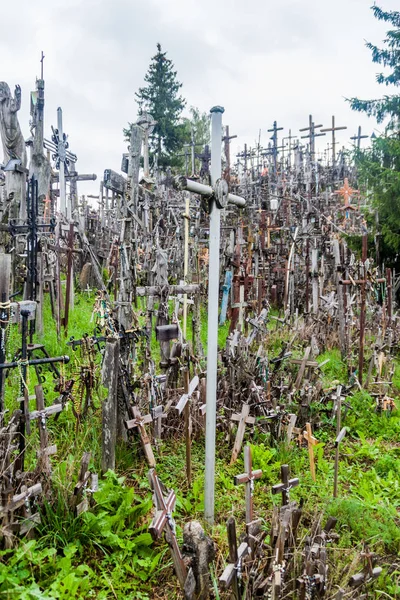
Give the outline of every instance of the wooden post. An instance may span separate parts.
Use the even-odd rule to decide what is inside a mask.
[[[115,470],[115,452],[117,428],[117,392],[119,364],[119,338],[109,338],[106,343],[105,351],[102,370],[102,383],[108,390],[108,394],[107,399],[103,402],[102,425],[102,456],[101,467],[103,473],[110,469]]]
[[[249,553],[249,547],[246,542],[242,542],[239,547],[237,547],[236,528],[234,517],[230,517],[227,522],[227,530],[229,549],[229,563],[225,569],[219,580],[221,586],[225,589],[230,588],[235,600],[240,600],[241,587],[240,582],[242,571],[242,561]]]
[[[11,268],[11,254],[0,254],[0,364],[6,363],[6,343],[7,327],[9,326],[11,317],[11,310],[9,298],[10,294]],[[2,425],[4,413],[4,383],[5,381],[2,369],[0,372],[0,426]]]
[[[179,413],[184,412],[185,428],[186,459],[186,473],[188,485],[191,486],[191,427],[190,404],[190,400],[199,383],[199,377],[196,375],[189,384],[189,372],[188,368],[185,368],[184,373],[184,394],[180,399],[176,407]]]
[[[308,445],[309,458],[310,462],[310,469],[313,480],[316,481],[315,465],[314,452],[314,445],[316,445],[320,442],[312,435],[311,423],[306,423],[306,431],[303,432],[303,438],[307,441]]]

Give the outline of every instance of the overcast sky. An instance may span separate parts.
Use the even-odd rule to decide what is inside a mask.
[[[82,173],[96,173],[100,181],[105,168],[119,170],[122,152],[126,151],[121,129],[138,115],[133,93],[140,87],[158,41],[174,62],[187,103],[205,111],[217,104],[225,107],[224,121],[239,138],[232,141],[232,155],[245,142],[253,146],[261,128],[261,142],[268,145],[268,131],[274,120],[294,133],[308,125],[308,115],[312,113],[315,121],[328,127],[334,114],[338,125],[348,125],[348,130],[337,135],[343,141],[355,133],[359,124],[370,135],[376,126],[374,121],[350,110],[344,98],[354,96],[366,99],[382,96],[388,90],[374,82],[378,66],[373,64],[364,40],[380,44],[389,25],[376,21],[370,8],[371,0],[20,0],[15,5],[8,3],[10,11],[0,37],[1,79],[7,82],[12,90],[19,83],[22,89],[21,127],[25,136],[29,138],[29,95],[40,72],[40,53],[44,50],[45,106],[45,136],[50,137],[50,125],[56,125],[56,107],[62,106],[65,132],[69,135],[70,149],[78,155],[77,169]],[[79,193],[98,192],[98,183],[81,183]],[[398,9],[398,0],[383,0],[380,4],[385,10]]]

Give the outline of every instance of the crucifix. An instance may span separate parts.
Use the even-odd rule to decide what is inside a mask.
[[[150,173],[149,166],[149,137],[157,124],[152,115],[146,112],[142,112],[138,119],[136,123],[143,131],[143,154],[144,164],[143,171],[144,177],[149,177]]]
[[[69,160],[66,155],[69,144],[67,141],[67,135],[63,132],[62,111],[61,106],[57,110],[57,129],[52,128],[53,133],[52,140],[56,147],[56,151],[53,155],[53,158],[56,162],[56,167],[59,171],[60,208],[60,212],[70,220],[71,218],[71,207],[69,203],[67,207],[66,198],[65,174],[68,169]]]
[[[249,404],[243,404],[241,413],[234,413],[231,417],[231,421],[238,421],[238,427],[235,441],[232,453],[230,465],[236,461],[242,446],[245,430],[246,424],[253,425],[255,424],[255,417],[249,416],[250,408]]]
[[[204,148],[204,152],[200,154],[195,154],[196,158],[200,159],[201,163],[200,172],[200,178],[205,179],[209,176],[209,167],[211,158],[210,149],[208,144],[206,144]]]
[[[335,118],[336,117],[332,116],[332,124],[331,128],[325,128],[320,130],[322,134],[323,133],[331,132],[332,134],[332,165],[334,168],[336,161],[336,150],[335,152],[336,145],[336,141],[335,132],[340,130],[344,130],[348,128],[345,126],[335,126]]]
[[[220,209],[225,208],[229,202],[243,208],[247,202],[243,198],[229,193],[227,182],[221,178],[221,140],[223,107],[217,106],[211,109],[212,131],[211,154],[211,186],[202,184],[180,177],[176,179],[176,186],[181,190],[185,189],[208,198],[210,219],[209,236],[209,271],[208,304],[207,366],[207,409],[206,413],[205,492],[205,518],[211,525],[214,520],[215,474],[216,413],[217,364],[218,358],[218,320],[219,298],[220,246]]]
[[[278,127],[277,125],[277,121],[273,121],[273,128],[266,131],[271,132],[274,134],[269,138],[272,140],[272,144],[271,153],[273,161],[274,173],[276,175],[277,170],[277,166],[278,144],[278,131],[280,131],[284,129],[283,127]]]
[[[239,485],[244,484],[246,487],[246,524],[253,522],[253,501],[254,481],[262,477],[262,470],[259,469],[252,471],[252,454],[250,445],[246,445],[244,452],[244,459],[245,473],[238,475],[234,477],[234,484]]]
[[[151,469],[149,473],[149,479],[151,487],[153,491],[156,509],[156,513],[149,528],[149,532],[154,540],[158,539],[164,530],[166,540],[170,548],[176,574],[182,589],[184,588],[187,575],[187,569],[181,554],[176,537],[175,524],[172,515],[176,502],[176,496],[175,492],[171,490],[165,500],[160,481],[155,470]]]
[[[278,493],[282,493],[282,506],[288,506],[290,499],[289,494],[291,489],[299,485],[299,479],[295,478],[289,479],[289,465],[285,464],[281,466],[281,479],[282,483],[274,485],[271,490],[274,495]]]
[[[230,140],[233,139],[237,138],[237,135],[229,135],[229,127],[228,124],[225,128],[225,135],[221,138],[224,143],[224,149],[226,164],[225,170],[223,176],[228,182],[229,184],[230,180]]]
[[[303,438],[307,441],[308,447],[310,466],[311,475],[314,482],[316,481],[315,465],[314,450],[314,446],[320,442],[312,435],[311,423],[306,423],[306,429],[303,433]]]
[[[131,411],[133,418],[129,420],[124,422],[127,430],[129,431],[135,428],[138,430],[142,446],[148,465],[152,468],[156,466],[156,463],[150,440],[145,428],[145,425],[152,422],[152,417],[149,413],[149,415],[142,416],[138,407],[132,405]]]
[[[236,528],[234,517],[230,517],[227,522],[227,532],[229,548],[229,563],[224,570],[223,573],[219,579],[221,586],[225,589],[231,588],[235,600],[240,600],[242,588],[240,582],[242,575],[242,566],[244,558],[249,555],[250,549],[246,542],[242,542],[238,549],[237,545]]]
[[[309,141],[311,161],[313,162],[315,159],[315,138],[326,135],[323,133],[316,133],[316,129],[321,128],[323,124],[315,125],[312,115],[309,115],[309,126],[304,128],[299,129],[300,132],[309,131],[309,133],[301,137],[301,139],[307,138]]]
[[[189,384],[189,372],[188,368],[185,368],[184,373],[184,392],[175,408],[180,415],[184,410],[185,428],[186,452],[186,473],[189,486],[191,485],[191,429],[190,406],[190,401],[195,391],[199,384],[199,379],[197,375],[195,375]]]
[[[356,134],[349,139],[353,140],[358,143],[356,145],[358,150],[360,150],[361,140],[369,137],[368,135],[361,135],[361,125],[360,127],[359,125],[357,134]]]

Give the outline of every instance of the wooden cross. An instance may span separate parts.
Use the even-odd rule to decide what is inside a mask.
[[[344,130],[348,128],[345,126],[335,126],[335,118],[336,117],[332,116],[332,124],[331,128],[325,128],[320,130],[322,134],[322,132],[332,132],[332,166],[335,166],[336,158],[336,154],[335,150],[336,146],[335,132],[339,130]]]
[[[297,376],[294,386],[296,390],[300,389],[301,384],[307,364],[309,356],[311,352],[311,346],[310,346],[306,348],[304,356],[302,360],[301,359],[301,363]]]
[[[138,430],[142,446],[146,459],[148,463],[151,468],[155,467],[156,463],[150,440],[145,428],[145,424],[152,422],[152,417],[149,413],[149,415],[142,416],[138,407],[132,405],[131,411],[133,418],[129,420],[124,422],[125,426],[128,431],[137,428]]]
[[[176,537],[175,526],[172,516],[176,501],[176,494],[172,490],[165,501],[160,481],[154,468],[149,471],[149,479],[154,495],[154,499],[156,507],[156,513],[148,530],[155,541],[160,537],[163,531],[165,531],[165,537],[170,549],[177,577],[182,588],[184,588],[187,575],[187,569],[181,554]]]
[[[153,431],[155,440],[161,439],[162,427],[162,419],[167,417],[167,413],[164,412],[164,407],[160,405],[151,408],[151,415],[153,423]]]
[[[57,445],[48,446],[49,438],[46,423],[47,418],[52,414],[60,413],[63,409],[62,404],[55,404],[45,408],[43,390],[42,385],[37,385],[35,388],[36,406],[37,410],[30,413],[29,416],[29,420],[37,419],[39,427],[40,449],[38,452],[38,456],[40,461],[40,469],[50,476],[51,470],[51,465],[48,457],[57,452]]]
[[[180,415],[184,410],[185,430],[186,454],[186,474],[189,487],[191,483],[191,429],[190,402],[189,402],[199,384],[199,378],[196,374],[189,384],[189,371],[187,367],[184,371],[184,392],[175,408],[177,409]]]
[[[299,478],[293,478],[289,480],[289,465],[285,464],[281,466],[281,479],[282,483],[274,485],[271,490],[274,495],[278,493],[282,493],[282,506],[285,506],[289,504],[289,497],[290,489],[299,485]]]
[[[240,582],[242,574],[242,566],[243,560],[249,553],[249,547],[246,542],[242,542],[238,549],[237,545],[236,528],[234,517],[230,517],[227,522],[227,532],[229,548],[229,563],[224,570],[223,573],[219,579],[221,586],[225,589],[231,588],[235,600],[240,600],[241,587]]]
[[[315,138],[317,137],[327,135],[324,133],[315,133],[315,130],[322,127],[321,123],[320,125],[315,125],[312,115],[309,115],[309,127],[299,129],[300,132],[309,131],[309,133],[300,138],[309,138],[310,155],[312,162],[315,157]]]
[[[77,484],[75,486],[74,491],[74,495],[76,498],[74,503],[77,516],[78,516],[83,512],[87,511],[89,507],[88,499],[85,492],[94,492],[98,490],[98,477],[97,473],[91,473],[89,470],[89,464],[91,457],[91,452],[85,452],[81,460],[80,470]],[[91,486],[88,490],[88,484],[90,478],[91,480]]]
[[[242,446],[244,436],[246,424],[253,425],[255,424],[255,417],[249,416],[250,408],[249,404],[243,404],[241,413],[234,413],[231,417],[231,421],[238,421],[238,427],[235,441],[232,453],[230,465],[236,462]]]
[[[253,498],[254,480],[262,478],[262,470],[259,469],[254,471],[252,469],[252,459],[251,446],[247,445],[244,450],[244,459],[245,473],[238,475],[234,477],[234,485],[240,485],[244,484],[246,487],[246,524],[247,524],[253,521]]]
[[[314,445],[316,445],[320,442],[312,435],[311,423],[306,423],[306,429],[303,433],[303,438],[307,441],[308,447],[309,456],[310,464],[310,469],[313,480],[316,481],[315,465],[314,452]]]
[[[357,149],[360,150],[361,140],[369,137],[368,135],[361,135],[361,132],[362,130],[360,125],[358,128],[358,133],[350,138],[350,139],[355,141],[356,143],[357,141]]]

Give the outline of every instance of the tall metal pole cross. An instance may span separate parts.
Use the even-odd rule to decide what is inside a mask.
[[[56,168],[59,169],[60,208],[60,212],[66,216],[70,221],[72,212],[72,207],[70,203],[67,207],[66,198],[65,175],[68,174],[68,167],[71,162],[76,163],[77,157],[69,152],[67,152],[69,145],[67,141],[67,135],[63,132],[62,113],[60,106],[57,110],[57,129],[52,128],[53,133],[52,137],[53,147],[50,145],[49,149],[53,151],[52,157],[56,164]],[[44,146],[48,148],[49,144],[44,141]]]
[[[336,143],[335,132],[340,130],[344,130],[347,129],[347,126],[335,126],[335,118],[336,117],[332,116],[332,126],[331,128],[327,128],[321,129],[321,133],[325,133],[330,132],[332,133],[332,164],[333,168],[335,166],[336,158],[336,150],[335,152]]]
[[[179,176],[175,181],[175,185],[182,190],[187,190],[202,195],[209,199],[210,216],[209,239],[209,279],[208,302],[207,369],[207,388],[205,480],[205,519],[212,525],[214,521],[215,470],[216,418],[217,359],[218,353],[218,319],[219,297],[220,245],[220,210],[230,203],[243,208],[246,203],[244,198],[229,193],[227,182],[221,178],[221,159],[222,115],[224,108],[218,106],[211,108],[211,130],[212,134],[211,147],[211,187]]]
[[[317,137],[327,135],[324,133],[316,133],[315,130],[322,127],[322,124],[316,125],[313,121],[312,115],[309,115],[309,126],[305,128],[299,129],[300,132],[309,131],[309,133],[301,137],[302,139],[307,138],[309,139],[311,161],[314,161],[315,157],[315,138]]]

